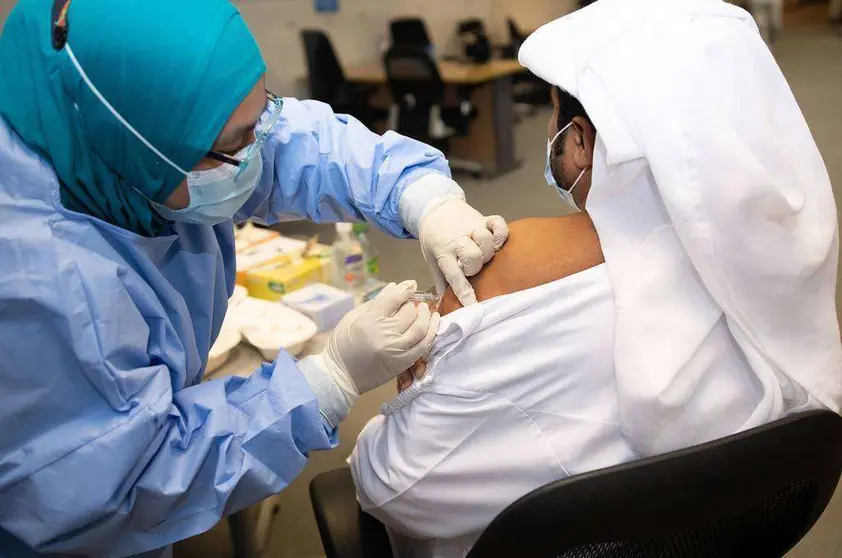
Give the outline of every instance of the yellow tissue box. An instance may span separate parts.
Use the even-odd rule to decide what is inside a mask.
[[[245,286],[248,290],[250,296],[267,300],[276,301],[281,299],[285,295],[311,284],[325,281],[327,273],[324,261],[318,258],[295,259],[287,258],[282,258],[259,267],[248,270],[245,279]]]
[[[237,283],[247,287],[246,281],[249,273],[254,270],[271,263],[282,262],[290,262],[304,250],[306,243],[302,241],[281,236],[273,232],[272,235],[254,243],[242,247],[238,246],[236,255],[237,277]]]

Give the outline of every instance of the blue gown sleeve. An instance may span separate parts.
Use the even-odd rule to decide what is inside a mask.
[[[237,221],[251,218],[266,225],[289,219],[308,219],[315,222],[368,221],[393,236],[404,238],[411,236],[401,222],[399,200],[407,187],[425,175],[435,173],[450,177],[449,165],[441,152],[425,144],[390,131],[381,136],[372,132],[352,116],[334,114],[329,106],[321,102],[284,99],[281,117],[263,147],[263,175],[254,194],[235,217]],[[462,192],[454,184],[449,188]]]
[[[123,557],[163,547],[209,529],[223,517],[282,490],[299,474],[310,451],[335,447],[337,436],[326,427],[316,398],[292,357],[282,352],[274,363],[265,364],[248,378],[228,378],[177,389],[184,377],[167,359],[180,353],[178,337],[172,334],[173,323],[150,316],[152,303],[138,300],[115,275],[86,280],[70,267],[57,278],[42,277],[17,298],[4,297],[0,349],[4,366],[0,381],[3,398],[0,421],[6,431],[0,440],[0,526],[39,552],[106,557]]]

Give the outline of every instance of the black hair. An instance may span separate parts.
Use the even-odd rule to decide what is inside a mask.
[[[557,86],[554,86],[558,102],[558,109],[557,128],[560,130],[566,126],[577,116],[585,118],[593,127],[593,124],[583,106],[577,99],[565,90]],[[556,155],[560,155],[563,148],[568,129],[554,144],[554,151]]]

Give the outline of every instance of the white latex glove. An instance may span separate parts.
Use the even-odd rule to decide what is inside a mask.
[[[469,205],[459,196],[450,196],[431,202],[420,221],[419,234],[423,256],[432,269],[438,293],[443,294],[448,284],[453,288],[454,293],[464,307],[476,302],[475,291],[466,278],[478,273],[482,268],[504,244],[508,237],[508,227],[504,219],[500,216],[485,217]]]
[[[438,313],[432,314],[428,306],[422,304],[417,307],[407,300],[417,289],[416,281],[406,281],[400,284],[389,284],[372,300],[349,312],[337,325],[323,352],[318,357],[324,369],[352,402],[357,396],[392,380],[418,360],[428,354],[434,341],[440,318]]]

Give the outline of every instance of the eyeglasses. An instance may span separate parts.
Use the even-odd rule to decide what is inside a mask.
[[[283,104],[283,100],[267,90],[266,93],[266,107],[259,120],[254,132],[255,140],[247,147],[243,159],[238,159],[230,156],[213,150],[207,152],[204,157],[217,161],[234,166],[238,168],[237,176],[245,170],[256,154],[260,150],[280,117]]]

